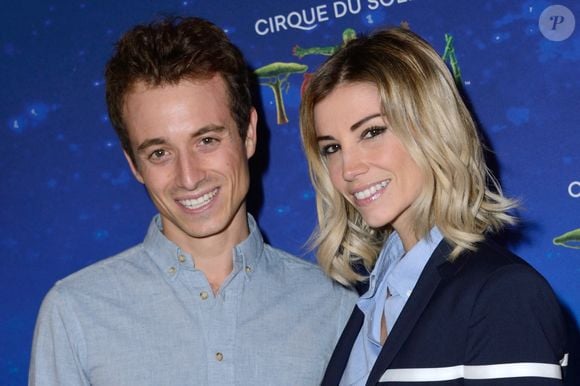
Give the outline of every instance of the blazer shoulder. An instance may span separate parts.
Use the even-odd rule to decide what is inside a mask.
[[[528,272],[533,275],[541,276],[532,266],[523,259],[490,239],[486,239],[477,245],[477,250],[467,252],[459,256],[451,265],[455,265],[459,272],[463,275],[470,273],[485,276],[490,275],[497,271],[510,267],[510,270]]]
[[[462,255],[452,263],[444,264],[439,267],[443,277],[447,276],[454,285],[455,290],[461,290],[481,301],[481,296],[491,295],[498,296],[495,300],[503,298],[506,303],[511,296],[536,297],[541,293],[543,298],[547,298],[549,303],[557,303],[555,295],[549,283],[539,272],[523,259],[493,241],[487,239],[479,244],[477,251],[471,251]]]

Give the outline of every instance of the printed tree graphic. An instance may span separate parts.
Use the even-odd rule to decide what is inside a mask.
[[[259,79],[261,85],[270,87],[274,92],[277,114],[277,122],[279,125],[288,123],[288,118],[286,114],[282,92],[283,88],[286,93],[290,86],[288,79],[291,74],[302,73],[306,72],[309,66],[297,63],[275,62],[264,66],[255,70],[255,74]]]

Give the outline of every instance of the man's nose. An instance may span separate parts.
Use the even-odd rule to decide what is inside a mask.
[[[191,154],[183,154],[179,156],[179,160],[177,164],[177,177],[179,185],[183,188],[189,190],[194,190],[197,186],[199,182],[205,178],[205,174],[200,166],[201,164],[197,157]]]

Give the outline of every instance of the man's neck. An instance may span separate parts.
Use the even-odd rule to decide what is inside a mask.
[[[233,269],[233,250],[237,242],[229,242],[225,240],[220,242],[213,240],[209,242],[205,242],[210,240],[203,240],[204,242],[197,243],[194,250],[183,248],[192,256],[196,268],[204,273],[214,293],[218,292],[221,286]]]
[[[247,221],[247,217],[245,212],[237,215],[224,231],[218,233],[210,236],[201,238],[187,237],[181,237],[177,240],[174,240],[166,234],[166,236],[179,246],[183,250],[192,256],[196,269],[203,272],[211,286],[214,293],[217,293],[223,282],[233,270],[233,259],[234,247],[247,238],[249,234],[249,227]]]

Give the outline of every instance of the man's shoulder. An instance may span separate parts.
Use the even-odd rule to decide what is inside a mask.
[[[321,269],[317,264],[283,250],[274,247],[265,243],[264,248],[266,263],[285,270],[295,271],[302,274],[318,276],[318,275],[325,276]]]
[[[86,291],[97,291],[107,288],[111,281],[122,277],[126,277],[135,271],[142,269],[140,266],[144,260],[145,253],[142,244],[138,244],[118,254],[105,258],[87,266],[59,280],[55,283],[54,288],[59,291],[73,291],[76,289],[82,289]]]
[[[333,280],[323,272],[321,268],[317,264],[267,244],[264,244],[265,267],[270,277],[283,283],[293,282],[297,285],[308,290],[316,289],[320,291],[324,289],[331,291],[354,293],[354,291],[343,286]]]

